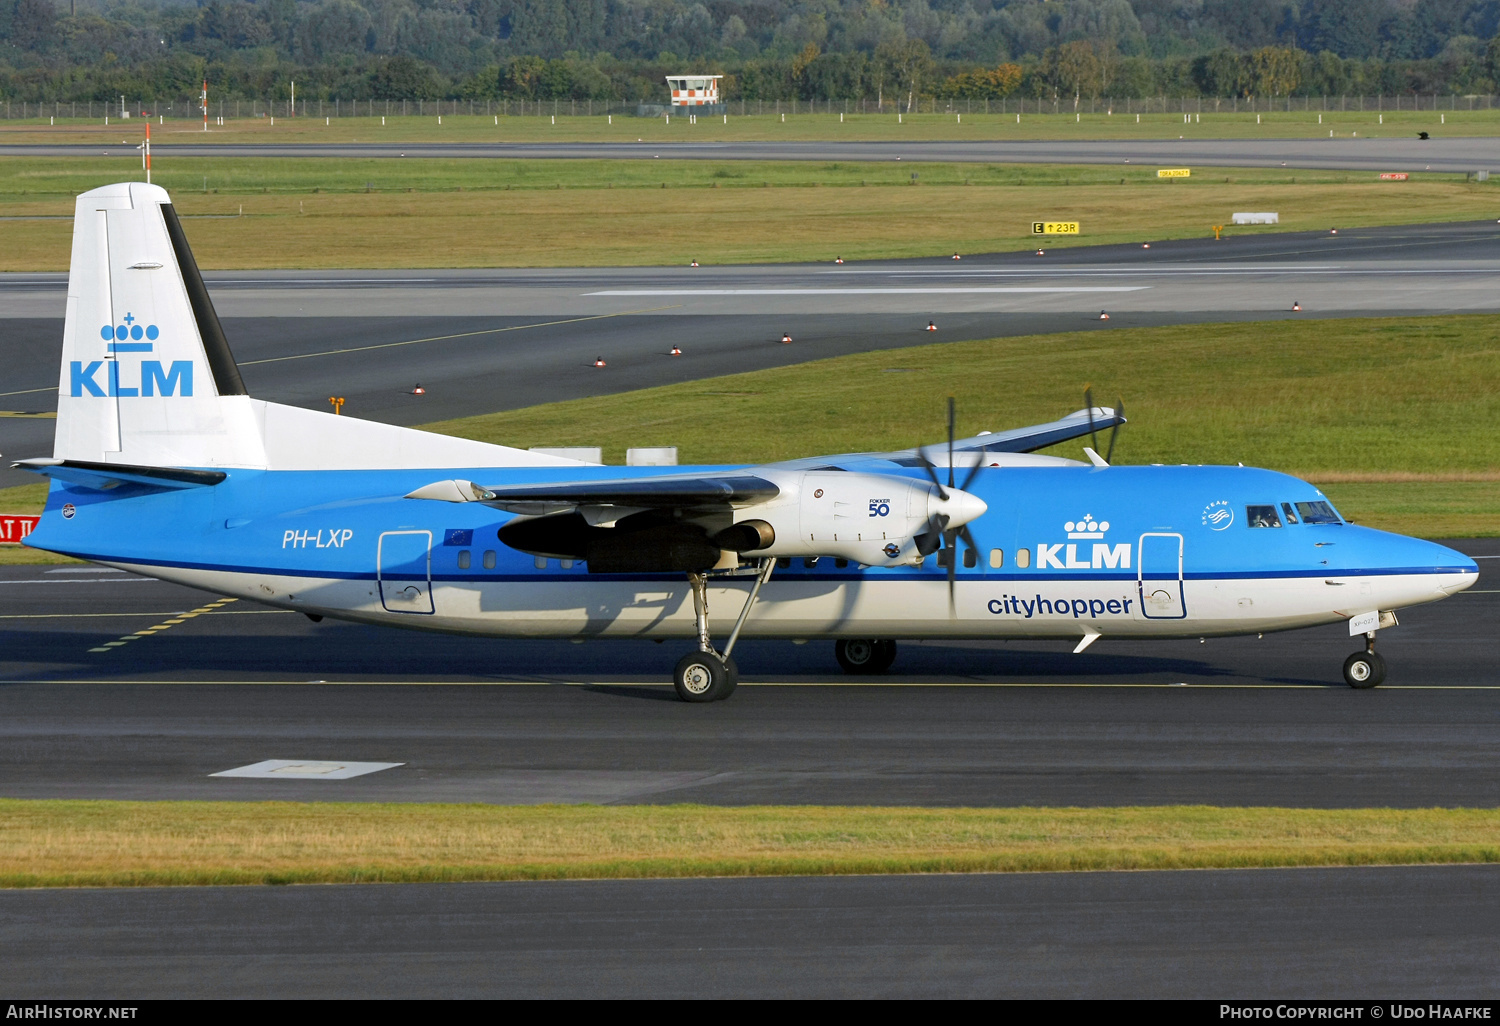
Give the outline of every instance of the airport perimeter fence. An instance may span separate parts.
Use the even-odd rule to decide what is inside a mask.
[[[728,116],[799,114],[1109,114],[1292,113],[1466,111],[1495,109],[1496,96],[1422,93],[1365,96],[1217,97],[1079,98],[920,98],[911,105],[886,99],[730,100],[720,106]],[[441,116],[531,117],[636,116],[644,111],[653,117],[665,112],[663,105],[649,101],[482,99],[458,100],[347,100],[339,99],[296,100],[295,113],[289,100],[210,100],[208,118],[309,117],[323,118]],[[203,119],[202,107],[196,98],[173,100],[4,102],[3,117],[14,121],[48,118],[93,119],[150,116],[178,120]]]

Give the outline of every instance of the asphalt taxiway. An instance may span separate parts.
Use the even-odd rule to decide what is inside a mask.
[[[205,143],[167,135],[158,142],[159,150],[179,156],[250,158],[357,158],[586,159],[620,160],[907,161],[1068,164],[1124,164],[1187,166],[1276,167],[1344,170],[1467,172],[1500,169],[1500,141],[1493,137],[1439,137],[1421,140],[1414,129],[1397,137],[1379,128],[1373,136],[1349,136],[1366,129],[1343,124],[1336,139],[1195,139],[1190,127],[1177,139],[1074,141],[1015,140],[878,142],[860,141],[785,142],[767,141],[744,142],[410,143],[357,142],[343,143]],[[0,144],[0,156],[42,157],[137,156],[135,142],[118,145],[56,144]],[[684,136],[696,130],[684,126]]]
[[[6,639],[0,679],[0,792],[13,797],[555,802],[653,802],[971,805],[1109,805],[1190,803],[1316,807],[1500,805],[1500,691],[1490,659],[1500,595],[1483,584],[1444,602],[1402,611],[1402,626],[1381,633],[1380,646],[1391,668],[1386,686],[1367,693],[1345,687],[1338,668],[1355,645],[1343,624],[1262,638],[1100,643],[1075,656],[1069,642],[906,643],[890,675],[855,679],[840,674],[829,644],[747,640],[736,651],[744,683],[730,701],[706,707],[679,703],[666,682],[686,643],[526,641],[455,637],[322,621],[237,600],[207,610],[203,593],[122,573],[71,567],[0,569],[0,627]],[[257,780],[209,776],[266,759],[383,761],[401,766],[349,780]],[[1500,556],[1500,540],[1458,542],[1486,568]]]
[[[1493,999],[1495,988],[1494,952],[1500,943],[1500,869],[1496,866],[762,879],[651,880],[390,886],[0,891],[0,989],[17,997],[479,998],[570,997],[962,997],[1280,999]]]
[[[918,260],[782,266],[267,272],[220,272],[208,275],[212,295],[251,393],[267,400],[326,410],[329,395],[344,396],[346,414],[407,425],[784,365],[851,353],[965,339],[1218,321],[1500,311],[1500,225],[1487,221],[1290,234],[1234,234],[1226,238],[1084,248]],[[66,281],[62,274],[0,274],[0,411],[0,450],[8,460],[50,454]],[[0,487],[30,482],[32,478],[7,468],[0,471]],[[1076,398],[1059,394],[1059,414]]]

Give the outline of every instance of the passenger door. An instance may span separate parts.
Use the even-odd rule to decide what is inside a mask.
[[[1145,533],[1140,536],[1138,547],[1138,588],[1141,616],[1145,619],[1185,619],[1187,615],[1183,587],[1183,536],[1176,533]]]
[[[383,532],[379,537],[377,555],[377,578],[383,607],[388,611],[415,614],[432,614],[434,610],[431,593],[430,552],[432,536],[430,531],[420,530]]]

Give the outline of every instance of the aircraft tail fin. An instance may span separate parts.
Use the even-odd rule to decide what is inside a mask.
[[[233,467],[307,470],[579,465],[578,461],[251,399],[169,196],[160,186],[121,182],[77,196],[67,300],[54,459],[73,463],[160,467]]]
[[[246,389],[167,192],[145,183],[124,183],[92,190],[77,197],[66,311],[55,458],[149,466],[262,465],[265,459],[247,402]]]

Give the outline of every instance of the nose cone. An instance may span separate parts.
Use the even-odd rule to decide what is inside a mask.
[[[1349,525],[1346,530],[1352,543],[1344,557],[1334,557],[1336,561],[1378,573],[1406,575],[1416,590],[1409,597],[1410,602],[1429,601],[1457,593],[1473,585],[1478,578],[1479,568],[1473,559],[1449,547],[1430,541]]]
[[[929,507],[932,514],[941,514],[949,517],[949,527],[957,527],[975,520],[987,511],[987,504],[975,495],[956,489],[947,489],[948,498],[944,501],[935,490]]]
[[[1426,546],[1438,579],[1437,587],[1444,595],[1451,595],[1471,587],[1478,579],[1479,567],[1473,559],[1451,548],[1432,542],[1421,542]]]

